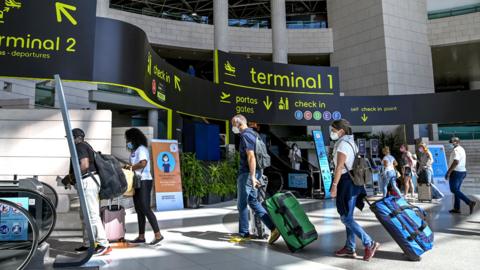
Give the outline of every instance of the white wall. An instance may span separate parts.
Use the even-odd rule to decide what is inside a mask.
[[[38,110],[0,109],[0,180],[12,180],[15,173],[21,178],[27,178],[37,174],[40,180],[46,182],[56,189],[60,196],[77,193],[73,190],[65,190],[62,185],[57,185],[56,177],[66,175],[69,169],[70,155],[65,137],[65,132],[61,114],[59,110]],[[109,154],[111,150],[111,111],[101,110],[102,111],[70,110],[72,128],[82,128],[86,134],[86,140],[98,151]],[[62,197],[60,203],[68,203],[68,198]]]
[[[428,36],[430,45],[434,46],[451,45],[465,43],[476,42],[480,41],[480,12],[474,13],[437,19],[431,20],[428,21]]]
[[[188,48],[200,50],[213,50],[214,46],[214,32],[213,25],[200,24],[196,23],[164,19],[127,12],[109,8],[108,4],[108,0],[97,0],[97,16],[115,19],[133,24],[137,26],[145,31],[151,44],[183,48]],[[302,30],[292,29],[288,31],[289,41],[289,53],[298,54],[321,54],[333,52],[332,33],[331,29],[308,29]],[[260,29],[233,27],[228,27],[230,50],[232,52],[267,54],[272,54],[272,45],[271,29]]]

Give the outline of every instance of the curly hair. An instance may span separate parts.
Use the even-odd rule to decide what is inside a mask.
[[[142,145],[146,147],[148,147],[148,144],[147,139],[143,132],[137,128],[129,128],[125,133],[125,138],[127,142],[131,142],[133,145],[133,150],[135,150]]]

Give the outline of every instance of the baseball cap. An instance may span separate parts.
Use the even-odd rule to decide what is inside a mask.
[[[72,128],[72,133],[74,137],[85,137],[85,134],[83,130],[79,128],[74,128],[73,130]]]
[[[460,141],[459,137],[452,137],[449,142],[451,143],[456,142],[460,142]]]

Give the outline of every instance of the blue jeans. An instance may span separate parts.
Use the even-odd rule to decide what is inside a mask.
[[[427,168],[426,171],[428,181],[431,185],[432,197],[434,199],[440,199],[444,198],[444,194],[434,185],[433,176],[433,169],[431,168]]]
[[[369,247],[373,245],[373,241],[371,238],[358,223],[354,220],[353,216],[356,202],[357,196],[353,196],[349,202],[349,211],[347,215],[342,215],[341,218],[342,223],[345,224],[347,237],[345,247],[351,251],[355,251],[356,244],[355,241],[355,236],[357,236],[362,242],[365,247]]]
[[[383,195],[385,198],[387,195],[388,190],[388,186],[390,183],[392,187],[399,196],[401,196],[401,192],[397,186],[396,179],[396,171],[392,170],[384,172],[382,179],[383,179],[382,183]]]
[[[237,208],[239,212],[239,234],[244,237],[249,235],[248,205],[262,221],[270,230],[274,230],[275,226],[267,212],[261,204],[257,199],[257,194],[258,190],[253,187],[252,181],[249,173],[242,173],[238,175],[237,182]],[[261,178],[261,173],[257,171],[257,179]]]
[[[468,206],[471,202],[471,201],[465,194],[461,192],[461,186],[466,176],[466,172],[461,172],[453,171],[450,176],[449,183],[450,189],[451,191],[454,195],[454,209],[459,210],[460,208],[460,200],[464,201]]]

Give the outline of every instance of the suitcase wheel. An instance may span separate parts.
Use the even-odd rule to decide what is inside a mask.
[[[287,243],[287,245],[286,243],[287,247],[291,253],[295,253],[297,251],[294,247]]]

